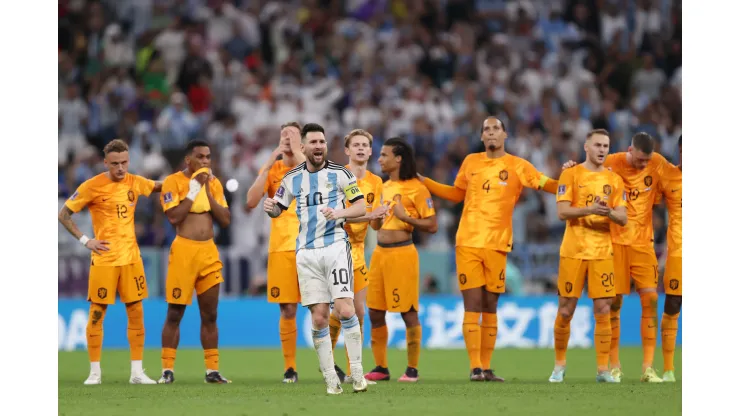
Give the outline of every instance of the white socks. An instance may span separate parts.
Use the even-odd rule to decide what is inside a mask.
[[[132,360],[131,363],[131,373],[133,374],[137,374],[143,372],[142,360]]]
[[[100,362],[90,362],[90,373],[101,374],[101,371]]]
[[[344,334],[345,344],[349,358],[350,368],[350,372],[354,379],[356,375],[360,377],[363,377],[362,362],[362,334],[360,330],[359,320],[355,314],[350,318],[345,320],[341,320],[342,328]]]
[[[314,346],[318,356],[321,370],[327,383],[336,379],[338,382],[338,377],[334,368],[334,358],[332,352],[332,348],[330,335],[328,326],[320,330],[312,329],[312,335]]]

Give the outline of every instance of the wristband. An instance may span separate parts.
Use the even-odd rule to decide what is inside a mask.
[[[79,240],[82,245],[85,246],[86,246],[86,244],[90,239],[85,235],[83,235]]]

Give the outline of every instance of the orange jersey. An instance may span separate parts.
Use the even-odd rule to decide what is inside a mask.
[[[185,199],[189,191],[191,177],[186,176],[181,170],[166,177],[163,183],[160,199],[164,212],[179,205],[181,201]],[[211,208],[206,192],[206,187],[203,185],[191,207],[190,213],[200,213],[209,212]],[[228,207],[225,197],[222,185],[216,177],[210,177],[209,182],[210,192],[216,202],[224,207]]]
[[[383,189],[383,182],[381,178],[368,170],[363,178],[358,178],[358,185],[360,189],[365,196],[366,206],[366,212],[369,213],[376,209],[380,203],[380,199]],[[365,239],[369,222],[361,222],[359,223],[345,223],[345,231],[347,231],[351,245],[357,245],[364,244]],[[346,165],[346,169],[350,169],[350,165]]]
[[[666,159],[655,151],[648,165],[645,169],[639,171],[632,167],[627,160],[627,153],[622,152],[607,156],[604,166],[616,173],[622,178],[627,194],[628,224],[624,227],[612,223],[611,227],[612,241],[617,244],[635,246],[652,246],[654,241],[652,220],[653,214],[652,209],[658,193],[659,182],[663,173],[664,167],[667,163]]]
[[[512,217],[515,206],[524,187],[539,189],[549,178],[542,174],[529,162],[523,159],[509,154],[494,159],[488,158],[485,152],[469,154],[463,162],[453,186],[465,190],[464,206],[456,238],[456,246],[491,249],[506,252],[511,251],[513,242]]]
[[[557,202],[569,201],[572,207],[584,208],[593,204],[595,197],[606,200],[609,207],[627,206],[627,197],[621,177],[615,173],[606,169],[600,172],[589,171],[584,165],[579,165],[570,169],[565,170],[560,176],[557,196]],[[610,227],[612,223],[607,216],[593,215],[568,220],[560,250],[561,257],[589,260],[599,260],[611,258],[613,254]]]
[[[668,256],[682,257],[682,170],[671,164],[667,164],[660,182],[661,191],[664,196],[669,215],[669,219],[667,237],[667,242]]]
[[[296,247],[296,243],[300,226],[296,211],[296,203],[294,199],[290,204],[287,210],[282,213],[279,217],[271,219],[271,227],[268,253],[290,251],[295,253]],[[264,191],[270,198],[274,197],[275,193],[278,189],[285,174],[297,166],[292,167],[286,166],[282,160],[278,160],[272,166],[268,172],[267,180],[265,183]]]
[[[427,218],[436,215],[431,195],[429,191],[420,180],[415,178],[410,180],[400,181],[387,180],[382,186],[381,198],[380,203],[388,205],[389,209],[388,215],[386,216],[381,229],[386,230],[401,230],[409,232],[413,232],[413,226],[398,219],[393,212],[393,207],[400,202],[409,217],[420,219]]]
[[[109,250],[101,255],[92,252],[92,263],[97,266],[122,266],[132,264],[140,260],[140,252],[136,239],[134,217],[137,201],[139,195],[149,196],[155,186],[155,182],[137,175],[127,174],[121,182],[113,182],[104,172],[82,183],[74,194],[64,204],[73,212],[78,212],[87,206],[91,215],[95,239],[109,241]]]

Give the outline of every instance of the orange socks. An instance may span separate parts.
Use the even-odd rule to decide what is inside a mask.
[[[176,348],[162,348],[161,360],[162,362],[162,369],[165,370],[165,369],[174,370],[174,364],[176,356]]]
[[[607,314],[595,314],[594,317],[596,322],[594,332],[594,344],[596,349],[597,367],[598,372],[608,370],[609,358],[612,334],[611,333],[610,314],[606,313]]]
[[[419,360],[421,348],[422,330],[421,324],[416,327],[407,328],[406,332],[407,340],[407,347],[408,367],[417,369],[418,367]]]
[[[652,367],[656,345],[657,331],[657,312],[658,294],[655,292],[641,292],[640,298],[642,309],[641,330],[643,349],[643,372],[647,367]]]
[[[674,370],[674,353],[677,335],[679,314],[669,315],[664,313],[662,316],[661,328],[662,342],[662,347],[664,362],[664,371],[670,371]]]
[[[87,349],[88,349],[89,361],[99,363],[101,359],[101,355],[103,338],[103,322],[106,311],[106,306],[92,303],[91,302],[90,306],[88,323],[86,327]]]
[[[338,317],[334,313],[330,313],[329,322],[329,328],[332,347],[333,351],[336,345],[341,329],[341,323]]]
[[[619,357],[620,321],[622,301],[621,295],[617,295],[613,301],[612,309],[610,310],[611,332],[610,361],[611,368],[621,368]]]
[[[567,317],[567,318],[558,313],[555,321],[554,328],[555,359],[555,365],[564,366],[566,361],[566,355],[570,334],[570,323],[573,316]]]
[[[143,358],[143,353],[145,337],[144,319],[142,302],[139,301],[132,304],[127,304],[126,308],[128,320],[127,335],[130,347],[130,355],[132,361],[141,361]]]
[[[493,351],[494,351],[496,342],[498,325],[497,318],[497,314],[493,313],[486,313],[482,313],[482,318],[480,340],[480,358],[481,368],[485,370],[491,369],[491,363]]]
[[[204,349],[204,358],[205,364],[207,371],[219,371],[219,353],[217,348],[212,349]]]
[[[465,343],[469,358],[471,370],[475,368],[481,368],[481,326],[480,324],[481,312],[464,312],[464,317],[462,329]]]
[[[381,326],[383,327],[372,328],[371,333],[371,346],[376,365],[388,369],[387,356],[388,330],[386,325]]]
[[[281,317],[279,323],[279,328],[281,345],[284,358],[284,366],[286,371],[289,367],[297,371],[296,362],[297,327],[295,318],[291,319],[285,319]]]

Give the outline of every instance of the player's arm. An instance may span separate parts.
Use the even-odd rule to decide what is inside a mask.
[[[206,194],[208,198],[211,210],[211,213],[213,217],[221,227],[227,227],[230,225],[231,215],[225,197],[222,185],[218,179],[214,179],[214,183],[212,188],[210,184],[211,180],[206,181]]]
[[[305,162],[306,160],[305,156],[301,148],[301,138],[300,133],[296,133],[293,129],[290,129],[288,133],[290,140],[289,140],[291,151],[295,160],[299,164]]]
[[[83,244],[87,248],[99,254],[103,251],[109,251],[108,242],[102,240],[90,239],[81,232],[72,218],[72,215],[85,207],[92,199],[92,194],[88,188],[87,183],[83,183],[71,197],[65,203],[58,215],[58,221],[64,226],[66,230]]]
[[[280,185],[273,198],[266,198],[263,204],[264,211],[272,218],[276,218],[281,215],[282,212],[288,209],[288,207],[294,198],[294,195],[287,185],[284,177]]]
[[[552,179],[540,172],[529,162],[521,158],[521,161],[517,167],[517,169],[523,184],[531,189],[542,190],[552,194],[556,194],[558,187],[558,182]]]
[[[575,177],[573,171],[564,171],[561,175],[558,185],[557,198],[557,210],[558,216],[561,221],[566,221],[583,217],[594,214],[603,215],[607,215],[610,209],[600,202],[603,201],[595,200],[590,206],[584,207],[576,207],[572,206],[574,199]]]
[[[351,218],[347,218],[345,222],[352,223],[371,222],[374,220],[378,220],[384,217],[388,210],[387,206],[383,205],[370,212],[365,212],[365,214],[359,217]]]
[[[168,178],[163,182],[162,199],[163,209],[168,219],[173,226],[176,226],[183,222],[189,213],[196,198],[202,186],[198,179],[194,178],[190,180],[188,193],[185,199],[180,200],[176,182],[174,178]],[[198,176],[206,176],[204,174]]]
[[[420,180],[432,194],[436,196],[454,203],[462,202],[465,198],[466,190],[457,187],[457,179],[455,187],[439,183],[427,177],[417,174]]]
[[[366,204],[364,196],[358,185],[355,177],[350,171],[346,171],[346,175],[341,175],[340,184],[343,190],[345,198],[350,204],[349,207],[341,209],[332,209],[327,207],[322,209],[322,212],[328,220],[334,220],[344,218],[348,219],[361,217],[366,214]]]
[[[610,204],[613,207],[607,216],[613,222],[621,226],[625,226],[628,222],[627,211],[627,194],[623,182],[621,178],[617,178],[617,182],[616,191],[612,193]]]
[[[271,154],[269,158],[262,167],[258,176],[250,187],[247,193],[245,208],[248,209],[254,209],[267,191],[268,184],[267,182],[270,170],[280,154],[280,147],[278,146]]]
[[[392,209],[397,218],[413,226],[421,231],[433,234],[437,232],[438,228],[436,213],[429,189],[423,188],[418,191],[414,197],[414,204],[419,214],[420,218],[413,218],[407,215],[402,204],[398,201]]]

